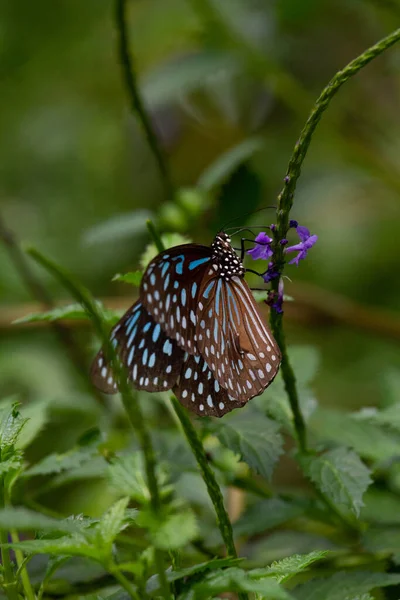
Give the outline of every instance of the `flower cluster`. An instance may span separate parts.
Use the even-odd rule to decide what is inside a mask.
[[[255,260],[268,260],[268,268],[262,275],[264,281],[268,283],[277,278],[282,276],[278,267],[271,258],[273,258],[273,251],[272,246],[274,239],[268,236],[266,232],[260,232],[255,239],[255,246],[246,252]],[[298,266],[300,261],[305,259],[309,250],[314,246],[318,238],[317,234],[311,235],[309,230],[306,227],[299,225],[297,221],[291,219],[290,224],[290,228],[296,229],[300,242],[291,246],[287,246],[289,240],[285,239],[280,240],[280,245],[285,246],[284,253],[288,254],[296,251],[296,256],[289,261],[288,264],[295,264]],[[278,293],[271,291],[267,303],[279,313],[283,312],[282,306],[283,304],[283,280],[280,278]],[[276,230],[276,226],[271,224],[270,229],[272,233]]]

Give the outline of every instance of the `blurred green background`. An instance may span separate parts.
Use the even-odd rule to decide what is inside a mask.
[[[155,163],[137,120],[130,112],[117,55],[113,4],[107,0],[43,0],[39,2],[2,0],[0,35],[3,50],[0,104],[0,214],[22,242],[32,244],[75,273],[98,297],[111,298],[111,305],[126,309],[136,290],[110,281],[115,273],[134,270],[148,240],[145,219],[151,217],[162,232],[178,231],[194,241],[209,244],[222,223],[239,216],[239,223],[268,224],[274,221],[274,210],[243,216],[250,211],[275,203],[293,147],[315,99],[335,72],[400,24],[400,4],[390,0],[302,0],[134,0],[130,3],[129,31],[142,93],[168,161],[177,191],[176,198],[166,200]],[[400,279],[398,275],[400,204],[400,49],[395,47],[377,59],[341,89],[316,131],[300,180],[292,215],[320,239],[300,268],[288,267],[286,290],[296,301],[287,307],[286,329],[289,343],[314,345],[322,356],[314,389],[321,405],[349,408],[386,404],[388,386],[399,366],[400,316]],[[69,448],[86,428],[99,421],[99,409],[84,389],[49,327],[12,327],[9,321],[32,310],[32,299],[22,284],[4,247],[0,246],[1,341],[0,348],[0,396],[14,395],[24,402],[46,399],[52,407],[54,426],[47,436],[47,446],[60,451]],[[73,327],[74,334],[90,358],[97,346],[86,327]],[[68,299],[51,278],[32,264],[34,270],[59,301]],[[104,424],[120,414],[116,400],[109,399]],[[30,453],[40,455],[45,451],[39,446]],[[354,302],[349,311],[344,299]]]

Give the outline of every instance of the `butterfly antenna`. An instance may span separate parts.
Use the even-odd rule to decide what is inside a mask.
[[[249,216],[265,210],[272,209],[276,209],[276,206],[272,205],[272,206],[263,207],[254,211],[249,212],[241,215],[235,218],[230,220],[224,224],[221,228],[222,231],[227,231],[227,230],[226,226],[233,222],[238,220],[246,216]]]

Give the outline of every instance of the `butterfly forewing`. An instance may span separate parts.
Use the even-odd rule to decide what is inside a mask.
[[[204,280],[199,299],[199,310],[197,330],[197,343],[200,352],[204,357],[219,384],[242,403],[259,394],[272,382],[278,370],[280,361],[280,352],[268,328],[264,322],[257,305],[245,281],[240,276],[225,280],[216,277]]]
[[[174,339],[169,339],[161,327],[146,310],[138,300],[127,312],[112,330],[111,335],[111,341],[121,361],[128,373],[128,377],[137,389],[141,389],[151,392],[171,389],[178,377],[181,370],[184,353]],[[118,391],[111,368],[107,363],[103,351],[100,351],[93,362],[91,374],[93,382],[101,392],[112,394]]]
[[[140,297],[144,306],[169,337],[177,341],[179,346],[188,352],[193,354],[197,353],[196,339],[197,305],[199,291],[204,274],[209,271],[213,271],[211,263],[211,247],[193,244],[185,244],[161,253],[151,261],[143,277],[141,284]]]
[[[243,403],[228,394],[228,393],[218,382],[201,355],[192,356],[186,353],[179,378],[173,390],[180,402],[190,410],[201,416],[213,416],[220,417],[234,409],[243,405]]]

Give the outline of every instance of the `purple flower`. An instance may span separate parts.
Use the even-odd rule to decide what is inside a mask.
[[[310,235],[310,231],[305,227],[301,226],[297,226],[296,229],[298,235],[300,239],[300,243],[286,248],[284,253],[293,252],[298,252],[297,256],[291,260],[288,264],[299,264],[299,261],[305,259],[308,251],[316,242],[319,236],[315,235]]]
[[[263,278],[266,283],[267,283],[279,277],[280,276],[280,272],[278,270],[276,266],[273,262],[270,262],[267,271],[263,274]]]
[[[264,260],[268,259],[272,256],[273,252],[271,248],[271,244],[273,239],[268,236],[265,232],[260,232],[256,237],[254,241],[256,245],[246,253],[252,256],[253,260],[263,259]]]
[[[278,313],[283,313],[283,294],[284,290],[283,277],[279,280],[278,292],[270,291],[268,297],[267,304],[272,308]]]

